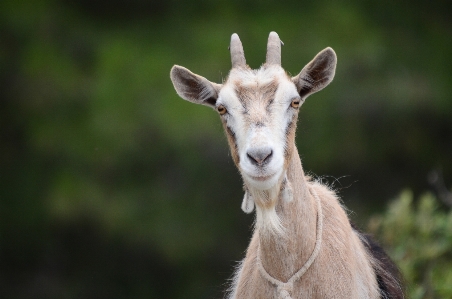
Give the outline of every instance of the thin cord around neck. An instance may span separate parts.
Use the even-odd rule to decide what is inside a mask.
[[[287,282],[283,282],[271,276],[265,269],[262,264],[260,257],[260,246],[258,249],[257,260],[257,264],[261,275],[271,283],[277,287],[279,295],[278,298],[281,299],[290,299],[293,292],[293,286],[294,282],[302,277],[312,264],[318,255],[320,251],[322,237],[323,221],[323,215],[320,200],[317,194],[313,188],[310,188],[311,193],[315,199],[317,204],[317,214],[316,237],[316,241],[314,249],[309,258],[306,262]]]

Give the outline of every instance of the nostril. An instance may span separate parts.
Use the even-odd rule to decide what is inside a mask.
[[[262,147],[258,148],[251,148],[251,149],[247,151],[247,156],[252,164],[261,166],[267,163],[271,160],[273,153],[272,149],[269,147]]]
[[[273,154],[273,152],[271,149],[270,152],[265,158],[263,162],[269,162],[270,161]]]
[[[258,162],[248,151],[247,156],[251,162],[253,164],[257,165],[258,163]]]

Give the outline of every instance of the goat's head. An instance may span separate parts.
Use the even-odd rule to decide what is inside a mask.
[[[336,54],[331,48],[327,48],[322,51],[296,76],[291,78],[281,66],[281,42],[276,32],[270,32],[267,47],[266,63],[258,70],[252,70],[246,63],[241,42],[237,34],[232,34],[230,46],[232,68],[226,81],[221,84],[213,83],[181,66],[174,66],[171,71],[171,78],[178,95],[191,102],[209,106],[217,110],[224,126],[234,161],[241,173],[247,188],[259,191],[275,189],[279,192],[281,184],[284,180],[285,172],[295,145],[295,131],[299,108],[309,95],[322,89],[331,82],[334,76],[336,64]],[[262,205],[275,205],[274,200],[261,202]]]

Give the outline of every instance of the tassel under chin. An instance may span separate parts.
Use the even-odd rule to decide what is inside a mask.
[[[245,190],[244,198],[243,198],[241,207],[244,212],[248,214],[250,214],[254,209],[254,201],[251,195],[248,190]]]
[[[292,186],[286,175],[281,185],[281,190],[280,188],[281,196],[282,200],[286,202],[292,202],[293,198],[293,193]]]

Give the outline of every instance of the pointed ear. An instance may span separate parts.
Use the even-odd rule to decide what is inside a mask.
[[[210,81],[203,77],[195,74],[183,67],[176,65],[171,69],[170,76],[175,89],[179,96],[186,100],[197,104],[201,104],[206,105],[211,107],[215,107],[216,99],[217,101],[219,91],[222,85],[210,82]]]
[[[319,91],[325,87],[333,80],[335,73],[337,58],[335,53],[333,49],[328,47],[317,54],[313,60],[306,65],[298,75],[292,78],[293,83],[295,84],[300,95],[302,99],[304,99],[315,92]]]

